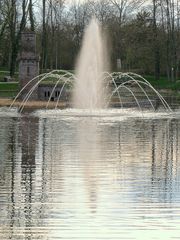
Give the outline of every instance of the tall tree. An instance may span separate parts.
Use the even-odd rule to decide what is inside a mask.
[[[33,5],[32,0],[29,0],[29,12],[30,26],[31,31],[35,31],[35,24],[34,20]]]
[[[13,76],[14,76],[15,72],[17,55],[18,55],[21,33],[25,28],[27,20],[28,6],[28,0],[23,0],[22,3],[22,14],[21,19],[18,26],[17,22],[18,24],[18,16],[17,5],[17,1],[15,0],[11,0],[10,5],[10,15],[9,22],[10,36],[11,44],[10,63],[10,75]]]
[[[42,0],[42,6],[43,4],[42,13],[42,41],[41,39],[42,43],[42,51],[41,55],[42,63],[41,67],[42,69],[46,69],[47,65],[47,31],[46,27],[47,29],[46,24],[46,0]]]
[[[158,80],[159,80],[160,76],[160,57],[159,44],[158,37],[157,20],[157,0],[153,0],[153,37],[154,53],[154,71],[155,79]]]

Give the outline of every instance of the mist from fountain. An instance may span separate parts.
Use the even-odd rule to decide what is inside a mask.
[[[105,90],[105,82],[103,79],[102,73],[107,69],[107,62],[106,45],[104,40],[105,36],[103,35],[102,30],[100,24],[97,19],[93,18],[90,23],[86,28],[82,44],[82,48],[79,55],[77,62],[76,69],[76,80],[73,93],[73,104],[74,108],[87,109],[100,109],[106,107],[106,101],[105,101],[107,94]]]

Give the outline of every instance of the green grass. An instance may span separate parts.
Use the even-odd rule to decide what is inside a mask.
[[[18,82],[10,82],[8,83],[0,82],[0,91],[18,91],[19,87]]]
[[[0,97],[11,97],[9,98],[16,96],[17,92],[18,94],[19,88],[18,82],[11,82],[13,83],[9,82],[9,83],[0,82]]]
[[[147,75],[143,77],[148,80],[153,86],[159,89],[169,89],[176,90],[176,91],[180,90],[180,80],[178,80],[175,82],[170,81],[165,77],[160,77],[160,79],[158,80],[155,79],[154,76]]]
[[[17,94],[19,92],[9,91],[5,91],[1,92],[0,90],[0,98],[14,98]]]

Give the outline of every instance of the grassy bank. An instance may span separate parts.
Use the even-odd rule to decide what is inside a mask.
[[[160,77],[160,79],[158,80],[155,79],[154,76],[147,75],[143,77],[148,80],[152,85],[153,86],[157,89],[167,89],[175,91],[180,91],[180,80],[175,81],[177,82],[167,81],[169,80],[165,77]]]
[[[148,80],[156,89],[160,90],[169,91],[171,95],[178,96],[180,96],[180,80],[179,80],[175,82],[168,81],[166,77],[160,77],[160,79],[159,80],[155,80],[154,76],[150,75],[145,75],[144,78]],[[15,82],[1,82],[0,80],[0,97],[3,98],[11,98],[15,97],[19,90],[19,86],[17,81]],[[57,82],[57,79],[48,79],[42,83],[46,84],[54,82],[54,83]],[[5,71],[0,71],[0,78],[1,78],[5,76],[4,73],[9,73]]]
[[[10,82],[6,83],[4,82],[0,82],[0,97],[5,97],[3,98],[7,97],[10,98],[8,97],[13,98],[15,95],[16,97],[17,92],[19,91],[19,87],[18,82]]]
[[[47,103],[48,103],[48,107],[50,109],[54,109],[56,106],[56,102],[49,102],[49,103],[47,101],[29,101],[25,103],[24,108],[25,109],[39,109],[44,108],[45,110]],[[4,99],[6,98],[0,98],[0,107],[5,107],[3,106],[9,107],[13,102],[13,100],[8,98]],[[57,107],[62,109],[63,108],[67,107],[70,104],[66,102],[59,102],[57,106]],[[22,102],[17,100],[13,105],[15,107],[22,107]]]

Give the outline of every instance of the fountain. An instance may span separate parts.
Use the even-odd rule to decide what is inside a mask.
[[[74,91],[73,102],[75,108],[88,109],[104,108],[106,104],[105,103],[105,96],[106,98],[105,89],[105,81],[103,81],[103,77],[102,73],[106,70],[106,66],[107,62],[106,57],[106,49],[103,43],[101,28],[96,19],[92,19],[90,24],[85,31],[82,47],[76,68],[76,72],[77,80],[75,84]]]
[[[21,96],[22,92],[28,89],[28,91],[25,96],[19,107],[19,111],[22,112],[28,101],[33,93],[38,87],[40,83],[51,80],[54,84],[50,94],[46,106],[47,110],[53,95],[58,85],[61,84],[61,90],[59,91],[55,106],[54,104],[56,110],[60,101],[65,101],[62,96],[64,91],[70,91],[71,95],[68,100],[71,106],[72,106],[76,109],[92,110],[105,109],[108,107],[128,108],[137,106],[140,111],[146,106],[154,111],[157,109],[157,103],[164,107],[165,110],[170,111],[172,110],[164,98],[160,94],[148,81],[138,74],[132,73],[115,72],[111,73],[107,72],[108,66],[108,60],[105,45],[102,36],[102,30],[100,25],[96,19],[92,19],[85,31],[81,52],[80,53],[77,62],[75,74],[62,70],[54,70],[48,73],[41,74],[30,81],[24,86],[15,98],[10,107],[11,109],[15,104],[16,100]]]
[[[179,182],[180,178],[180,111],[170,113],[171,109],[163,97],[142,76],[132,73],[112,73],[106,72],[108,67],[100,36],[101,32],[98,22],[94,19],[86,31],[75,74],[62,70],[54,70],[49,73],[45,73],[32,79],[23,87],[14,100],[11,106],[12,110],[6,114],[0,109],[0,203],[1,208],[0,221],[0,239],[6,240],[35,239],[67,240],[78,239],[109,239],[113,240],[122,239],[154,239],[161,240],[178,239],[179,230],[180,200]],[[53,82],[52,88],[47,97],[46,110],[33,111],[33,113],[21,113],[29,100],[40,84],[45,81]],[[65,100],[63,92],[69,92],[69,102],[75,108],[71,109],[59,110],[59,103]],[[163,111],[156,110],[157,101],[163,107]],[[20,103],[18,111],[13,107]],[[49,110],[53,102],[55,110]],[[23,94],[24,98],[22,102],[18,100]],[[52,102],[54,95],[57,99]],[[57,90],[61,85],[61,91]]]

